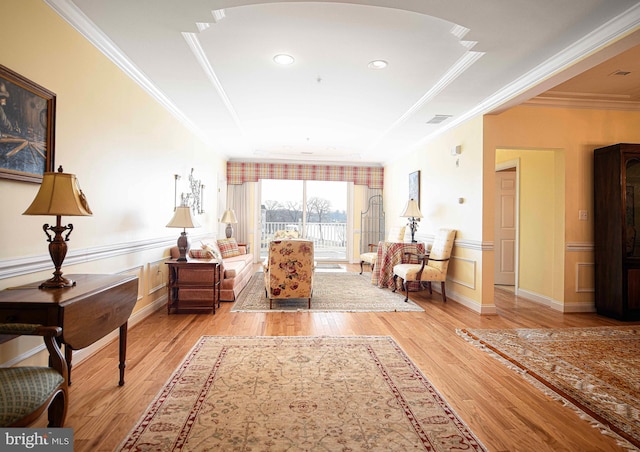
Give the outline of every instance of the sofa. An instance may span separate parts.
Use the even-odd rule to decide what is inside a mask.
[[[235,301],[239,294],[249,281],[254,273],[253,268],[253,254],[249,253],[246,245],[239,245],[234,238],[228,239],[204,238],[205,239],[194,240],[188,255],[188,260],[208,260],[215,259],[222,262],[222,278],[220,292],[220,301]],[[177,246],[171,248],[170,252],[171,258],[179,258],[179,251]]]

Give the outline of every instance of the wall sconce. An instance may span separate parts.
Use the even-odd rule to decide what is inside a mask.
[[[456,157],[459,157],[461,153],[462,150],[461,145],[456,145],[451,148],[451,155]],[[460,161],[460,159],[458,158],[456,160],[456,167],[459,167]]]
[[[178,188],[178,180],[180,180],[181,176],[177,174],[174,174],[174,211],[175,211],[178,205],[178,192],[177,194]]]

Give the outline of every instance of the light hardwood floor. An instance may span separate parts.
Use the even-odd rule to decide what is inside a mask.
[[[167,315],[164,308],[129,330],[125,387],[118,387],[117,340],[74,367],[66,427],[74,428],[75,452],[112,451],[118,446],[195,342],[201,335],[302,336],[335,335],[388,335],[394,338],[490,451],[605,451],[621,450],[613,439],[602,434],[570,409],[534,388],[518,374],[456,335],[456,328],[579,327],[625,324],[593,314],[562,314],[497,289],[495,303],[500,314],[494,316],[480,316],[451,300],[444,304],[436,292],[431,298],[427,291],[411,293],[411,298],[424,308],[426,312],[356,313],[231,313],[232,303],[223,303],[216,315],[196,314]],[[357,265],[348,265],[348,271],[360,271]],[[42,417],[37,426],[46,426],[46,420]]]

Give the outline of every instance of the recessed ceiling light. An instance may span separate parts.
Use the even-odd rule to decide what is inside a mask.
[[[372,69],[382,69],[386,68],[388,64],[387,61],[381,60],[372,60],[368,65],[369,68]]]
[[[273,57],[274,62],[280,65],[289,65],[293,63],[295,59],[291,56],[287,54],[278,54]]]

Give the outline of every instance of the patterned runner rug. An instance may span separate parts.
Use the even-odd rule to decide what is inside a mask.
[[[310,311],[326,312],[331,311],[356,312],[367,312],[424,311],[421,307],[411,301],[404,302],[404,296],[400,290],[395,293],[388,289],[383,289],[371,284],[371,273],[361,274],[349,272],[324,272],[316,271],[314,275],[313,292]],[[269,301],[265,294],[263,272],[257,272],[252,278],[237,298],[231,312],[261,312],[308,311],[308,304],[306,299],[274,299],[273,309],[269,310]]]
[[[597,425],[613,432],[629,442],[621,441],[622,445],[630,447],[630,443],[640,448],[640,326],[573,328],[561,329],[526,329],[492,330],[473,329],[459,330],[459,334],[469,338],[478,345],[495,353],[503,361],[521,371],[545,391],[568,403]]]
[[[440,451],[482,451],[486,450],[428,380],[390,337],[365,336],[347,337],[222,337],[205,336],[200,339],[120,446],[119,450],[188,451],[216,450],[253,451],[362,451],[400,451],[417,450]]]

